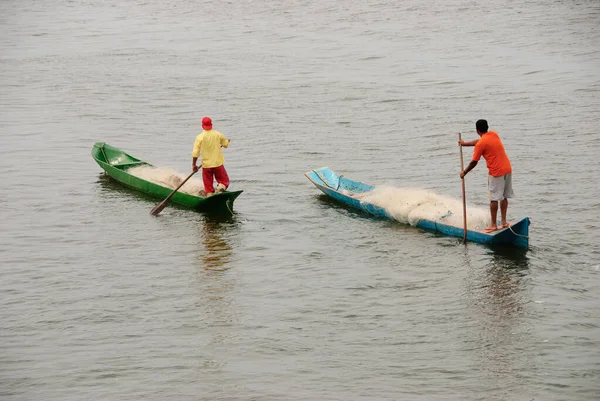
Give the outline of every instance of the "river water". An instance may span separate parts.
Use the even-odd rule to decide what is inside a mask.
[[[235,1],[4,0],[0,2],[0,263],[0,397],[9,400],[592,400],[600,397],[600,165],[600,4],[597,0],[465,1]],[[509,220],[531,217],[529,251],[501,250],[427,233],[410,226],[369,217],[327,201],[302,173],[326,165],[347,177],[377,185],[420,188],[460,200],[458,133],[475,140],[474,122],[485,117],[502,138],[513,165],[515,197],[509,205]],[[232,217],[219,219],[171,206],[155,218],[148,213],[159,201],[135,194],[107,178],[89,155],[93,144],[100,140],[159,166],[189,173],[192,143],[206,114],[232,142],[224,154],[233,189],[243,189]],[[483,162],[466,178],[467,200],[472,209],[487,209],[486,169]],[[472,148],[464,148],[467,162]]]

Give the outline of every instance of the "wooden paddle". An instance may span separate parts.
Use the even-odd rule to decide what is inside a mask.
[[[196,172],[197,171],[193,171],[177,188],[175,188],[169,196],[159,204],[152,209],[150,213],[155,216],[157,215],[164,209],[171,198]]]
[[[463,216],[464,230],[463,243],[466,243],[467,229],[466,205],[465,181],[464,176],[462,179],[462,190],[463,212]],[[464,170],[463,154],[462,149],[462,145],[459,144],[460,154],[460,162],[461,172],[465,171]],[[458,133],[458,137],[460,142],[462,140],[461,135],[461,133]]]

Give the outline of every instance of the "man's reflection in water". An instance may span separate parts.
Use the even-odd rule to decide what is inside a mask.
[[[203,269],[220,270],[228,270],[229,264],[233,251],[230,241],[236,228],[235,216],[227,216],[225,217],[208,217],[201,223],[202,229],[202,241],[203,247],[200,251],[200,258],[203,263]]]
[[[227,378],[225,371],[230,355],[231,348],[239,337],[240,321],[238,310],[235,306],[236,297],[236,275],[229,271],[237,237],[239,230],[238,223],[232,215],[227,218],[213,218],[206,217],[199,223],[198,262],[195,284],[197,299],[195,304],[198,321],[199,350],[201,357],[198,361],[198,377],[220,386],[225,385]]]
[[[526,323],[526,306],[529,297],[528,290],[529,259],[524,251],[498,248],[489,250],[490,261],[484,266],[477,266],[471,263],[467,255],[467,262],[470,267],[466,293],[469,314],[476,324],[476,330],[469,332],[470,347],[477,348],[478,364],[489,379],[488,386],[497,390],[504,389],[508,392],[518,386],[520,373],[529,369],[525,366],[531,363],[523,349],[522,339],[529,336],[529,327]]]

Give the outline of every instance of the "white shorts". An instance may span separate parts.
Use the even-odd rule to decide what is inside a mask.
[[[506,174],[506,175],[497,177],[491,176],[493,175],[488,175],[488,181],[489,197],[490,201],[500,201],[514,196],[512,185],[512,174]]]

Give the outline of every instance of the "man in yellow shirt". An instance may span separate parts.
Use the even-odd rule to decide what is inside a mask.
[[[203,132],[196,137],[192,154],[192,165],[193,171],[197,171],[201,166],[203,180],[205,191],[207,196],[215,192],[213,180],[216,179],[218,184],[216,192],[223,192],[228,188],[230,181],[224,166],[224,157],[222,152],[222,148],[228,148],[230,141],[221,133],[212,129],[212,120],[208,117],[203,117],[202,122]],[[200,167],[196,165],[197,159],[202,155]]]

